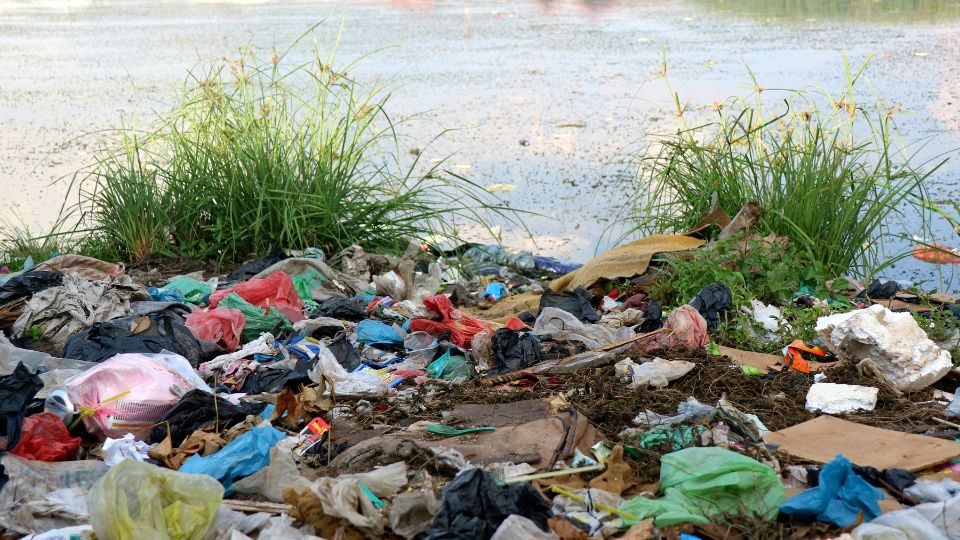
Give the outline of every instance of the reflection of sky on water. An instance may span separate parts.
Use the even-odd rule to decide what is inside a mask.
[[[389,108],[396,119],[425,113],[404,123],[405,146],[425,148],[425,159],[447,158],[478,184],[515,183],[516,191],[498,194],[510,205],[543,214],[527,219],[537,244],[506,226],[500,228],[505,241],[580,262],[609,243],[604,231],[617,225],[617,206],[626,201],[631,189],[616,161],[624,147],[676,128],[665,83],[655,76],[666,52],[671,86],[691,105],[705,105],[752,89],[744,64],[748,64],[766,89],[820,86],[834,91],[842,85],[842,52],[856,65],[873,53],[868,80],[884,99],[913,112],[900,117],[899,126],[906,140],[929,139],[924,156],[960,146],[960,24],[954,14],[957,1],[820,0],[648,0],[642,1],[524,0],[271,2],[255,0],[39,2],[0,2],[0,123],[0,185],[6,196],[4,207],[13,207],[30,221],[41,222],[59,207],[60,188],[46,188],[47,182],[87,162],[89,141],[59,145],[80,133],[113,126],[122,113],[153,108],[199,59],[218,58],[247,43],[263,51],[292,41],[311,24],[326,18],[320,39],[332,39],[342,18],[344,28],[339,57],[345,61],[382,47],[395,46],[375,54],[352,70],[358,78],[399,81]],[[934,198],[959,201],[960,163],[950,163],[933,178]],[[937,279],[931,267],[907,261],[916,278]],[[935,219],[938,240],[954,244],[955,235]],[[443,129],[454,129],[428,149],[426,143]],[[905,234],[923,233],[916,222],[901,227]]]

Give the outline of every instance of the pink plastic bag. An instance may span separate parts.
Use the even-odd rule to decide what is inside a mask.
[[[70,400],[75,404],[88,431],[102,439],[106,437],[119,438],[129,432],[140,438],[148,434],[150,427],[156,423],[179,402],[180,396],[195,388],[210,390],[196,374],[186,359],[171,353],[149,354],[128,353],[116,355],[97,365],[67,380],[64,384]]]
[[[289,275],[282,271],[278,271],[264,278],[253,278],[230,289],[220,290],[213,292],[210,297],[210,307],[217,307],[220,301],[231,293],[235,293],[251,304],[267,310],[276,309],[293,323],[304,319],[303,308],[303,302],[295,288]]]
[[[246,322],[244,315],[239,310],[223,307],[218,307],[210,310],[198,310],[191,313],[186,317],[185,323],[195,337],[199,340],[205,340],[221,344],[229,352],[233,352],[239,344],[241,334]]]

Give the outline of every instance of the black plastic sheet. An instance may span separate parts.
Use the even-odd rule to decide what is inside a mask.
[[[168,426],[173,447],[177,447],[195,431],[209,426],[221,430],[227,429],[244,421],[248,415],[260,414],[265,408],[267,404],[258,402],[243,403],[239,406],[199,389],[194,389],[184,395],[176,406],[165,414],[161,421],[151,432],[151,443],[159,443],[166,437]]]
[[[706,319],[708,331],[714,331],[720,325],[720,315],[733,307],[733,301],[731,292],[726,286],[720,283],[714,283],[703,288],[689,304],[693,307]]]
[[[573,315],[583,322],[594,323],[599,322],[601,317],[591,305],[592,294],[582,287],[578,287],[573,291],[558,293],[547,289],[541,297],[540,302],[540,312],[547,307],[552,307],[560,309]]]
[[[158,353],[166,350],[183,356],[195,367],[205,360],[207,355],[204,348],[185,325],[182,318],[169,310],[164,310],[141,316],[135,315],[96,324],[89,329],[70,336],[64,348],[63,357],[95,362],[100,362],[120,353]],[[134,324],[141,317],[148,317],[149,326],[138,334],[132,331]]]
[[[537,364],[542,360],[540,340],[533,333],[512,330],[507,328],[502,328],[495,331],[492,340],[493,352],[498,366],[490,374],[505,373],[519,370]]]
[[[20,362],[11,374],[0,377],[0,416],[4,417],[0,427],[0,435],[7,437],[3,451],[8,450],[16,446],[20,439],[23,419],[27,414],[27,408],[33,398],[43,387],[43,383],[38,375],[32,373]]]

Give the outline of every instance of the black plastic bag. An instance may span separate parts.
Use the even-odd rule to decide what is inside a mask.
[[[860,292],[856,298],[884,299],[892,299],[900,289],[900,285],[895,281],[888,281],[882,284],[879,279],[875,279],[865,290]]]
[[[26,415],[28,405],[34,397],[44,386],[39,376],[33,373],[20,362],[12,373],[0,378],[0,414],[4,418],[0,426],[0,434],[6,437],[5,447],[1,451],[10,450],[18,444],[21,434],[22,421]]]
[[[591,305],[592,294],[582,287],[577,287],[574,291],[568,292],[558,293],[548,289],[542,295],[540,301],[540,312],[547,307],[552,307],[560,309],[573,315],[583,322],[594,323],[599,322],[601,317]]]
[[[299,386],[312,384],[308,373],[316,363],[316,359],[308,360],[299,358],[293,370],[281,368],[261,368],[247,376],[239,392],[250,394],[267,393],[278,393],[285,388],[289,388],[299,393]]]
[[[720,314],[732,308],[733,304],[732,294],[726,286],[720,283],[714,283],[703,288],[689,304],[693,307],[706,319],[708,331],[714,331],[720,325]]]
[[[0,306],[21,297],[30,296],[51,287],[62,285],[64,275],[59,272],[39,271],[29,271],[12,278],[0,287]]]
[[[259,415],[266,407],[266,403],[254,402],[242,403],[238,406],[202,390],[195,389],[186,393],[175,407],[168,411],[157,426],[153,428],[150,435],[152,443],[159,443],[166,437],[168,425],[173,447],[177,447],[196,430],[211,426],[220,430],[227,429],[244,421],[248,415]]]
[[[339,363],[346,371],[351,372],[359,366],[362,360],[359,350],[349,340],[346,334],[342,334],[328,344],[328,349],[333,353]]]
[[[529,311],[525,311],[517,315],[516,317],[523,322],[529,326],[533,327],[536,321],[537,316],[533,313]]]
[[[648,333],[662,328],[664,324],[662,309],[662,304],[660,301],[652,300],[647,303],[647,307],[643,311],[644,320],[639,329],[639,333]]]
[[[533,334],[528,332],[515,331],[507,328],[500,328],[494,334],[492,340],[493,352],[498,366],[490,374],[496,374],[512,372],[537,364],[542,360],[540,340]]]
[[[318,316],[330,317],[335,319],[356,322],[366,319],[367,315],[362,305],[355,300],[345,297],[336,296],[327,299],[320,303],[318,307],[313,310]]]
[[[493,476],[478,467],[463,472],[445,485],[443,489],[443,507],[432,523],[431,527],[417,536],[417,540],[488,540],[505,519],[514,514],[528,518],[542,530],[547,531],[547,521],[551,514],[551,508],[540,494],[528,483],[518,483],[500,486]]]
[[[95,362],[100,362],[120,353],[158,353],[165,350],[184,356],[195,368],[208,357],[204,348],[185,325],[182,318],[169,310],[163,310],[140,316],[135,315],[96,324],[92,327],[71,336],[64,347],[63,357]],[[132,331],[135,322],[141,317],[148,317],[149,326],[138,334]]]
[[[273,265],[288,258],[288,257],[282,253],[276,252],[271,255],[245,262],[227,276],[229,280],[238,281],[246,281]]]

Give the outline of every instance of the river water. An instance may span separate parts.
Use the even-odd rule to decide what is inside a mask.
[[[396,85],[388,110],[396,118],[415,117],[402,125],[408,147],[426,149],[426,157],[447,157],[453,170],[483,185],[499,183],[517,186],[512,192],[497,193],[511,206],[538,213],[526,221],[533,237],[504,226],[499,231],[504,242],[572,261],[584,261],[614,241],[619,207],[633,193],[628,170],[617,164],[624,151],[655,135],[677,129],[673,105],[661,72],[666,57],[669,85],[694,107],[752,91],[747,65],[765,89],[806,87],[838,90],[844,81],[843,54],[856,66],[871,56],[866,90],[909,111],[898,120],[904,140],[925,140],[924,155],[932,156],[960,145],[960,0],[727,0],[567,0],[392,0],[307,2],[227,1],[0,1],[0,211],[36,227],[54,218],[67,188],[59,179],[89,162],[94,132],[116,126],[122,116],[161,108],[188,68],[248,46],[264,51],[288,44],[314,24],[323,21],[316,35],[321,42],[331,42],[342,25],[338,57],[348,61],[378,49],[352,70],[361,80],[385,79]],[[930,190],[938,200],[959,200],[960,160],[954,159],[934,175]],[[951,275],[909,259],[888,272],[893,277],[922,282],[934,288]],[[949,228],[937,221],[930,239],[958,243]],[[427,149],[425,144],[443,130],[451,130]],[[904,231],[919,232],[919,223],[906,222]]]

